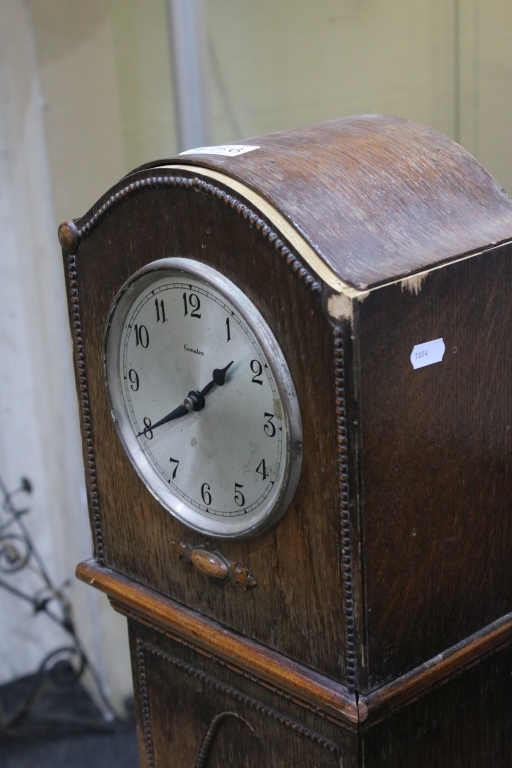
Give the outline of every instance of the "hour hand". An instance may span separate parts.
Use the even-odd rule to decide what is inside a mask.
[[[212,375],[212,381],[207,384],[200,393],[202,397],[203,397],[210,392],[214,385],[223,386],[225,382],[226,378],[226,374],[229,368],[230,368],[234,361],[232,361],[222,369],[214,369]]]
[[[136,436],[138,437],[145,434],[145,433],[171,421],[187,414],[190,411],[182,404],[176,408],[156,423],[151,425],[140,432]]]

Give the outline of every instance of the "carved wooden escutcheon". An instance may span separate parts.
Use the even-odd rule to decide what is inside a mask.
[[[239,585],[245,592],[248,587],[253,587],[257,585],[256,581],[250,574],[247,567],[236,563],[231,563],[218,552],[213,552],[202,547],[195,547],[178,539],[171,542],[171,545],[179,558],[193,564],[199,572],[211,579],[220,580],[229,580],[234,586]]]

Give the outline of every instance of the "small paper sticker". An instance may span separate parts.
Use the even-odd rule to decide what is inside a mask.
[[[234,157],[260,148],[259,146],[249,145],[218,145],[220,146],[204,147],[192,149],[180,153],[180,156],[187,155],[200,154],[217,155]]]
[[[414,369],[421,368],[432,364],[441,362],[445,351],[445,345],[443,339],[441,338],[417,345],[415,345],[411,354],[410,359]]]

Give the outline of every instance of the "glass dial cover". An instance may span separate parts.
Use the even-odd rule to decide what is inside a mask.
[[[152,262],[133,275],[121,289],[110,311],[105,338],[105,377],[112,415],[122,443],[141,478],[160,503],[187,526],[213,537],[246,537],[256,535],[274,524],[285,513],[297,488],[302,458],[302,426],[296,393],[285,358],[265,319],[244,293],[221,273],[189,258],[170,258]]]

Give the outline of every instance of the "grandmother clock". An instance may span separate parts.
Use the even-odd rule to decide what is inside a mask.
[[[107,593],[114,608],[128,617],[142,766],[146,768],[297,768],[509,768],[512,762],[512,302],[512,201],[472,157],[448,138],[411,121],[365,115],[287,131],[228,146],[201,148],[136,169],[106,194],[83,218],[61,225],[59,235],[64,250],[95,558],[78,566],[78,577]]]

